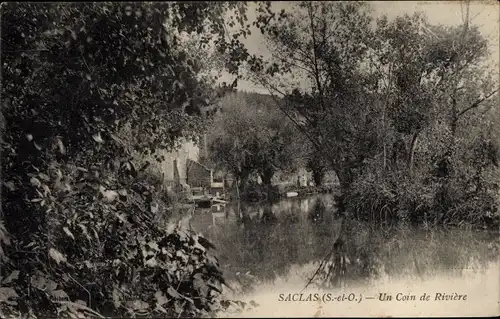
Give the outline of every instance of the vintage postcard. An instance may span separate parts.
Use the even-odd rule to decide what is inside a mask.
[[[494,1],[197,1],[157,2],[15,2],[1,3],[1,118],[0,318],[103,318],[395,317],[500,316],[500,205],[499,4]]]

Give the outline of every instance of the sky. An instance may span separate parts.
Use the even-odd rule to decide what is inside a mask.
[[[411,15],[415,12],[420,11],[424,13],[431,24],[440,24],[452,26],[461,24],[462,20],[462,8],[461,1],[370,1],[369,3],[372,9],[372,15],[374,19],[386,14],[389,20],[407,14]],[[500,17],[500,6],[498,2],[493,0],[477,0],[470,3],[470,16],[474,25],[478,25],[480,30],[490,41],[490,47],[492,54],[492,60],[498,67],[500,55],[499,25]],[[261,54],[266,58],[269,54],[259,30],[252,30],[252,34],[243,41],[252,53]],[[268,91],[253,84],[247,81],[241,80],[238,83],[238,89],[242,91],[257,92],[266,94]],[[292,4],[290,1],[277,1],[272,3],[277,9],[286,8]],[[248,17],[251,22],[255,17],[255,5],[251,4],[248,10]],[[230,77],[226,73],[220,81],[230,82]]]

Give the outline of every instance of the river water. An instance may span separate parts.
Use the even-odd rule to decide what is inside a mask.
[[[462,229],[446,230],[418,229],[402,225],[392,226],[343,219],[335,214],[333,198],[329,195],[286,199],[274,204],[233,203],[209,209],[197,209],[182,219],[209,239],[216,247],[215,253],[232,290],[225,289],[225,297],[249,303],[243,312],[226,314],[231,317],[250,317],[277,316],[294,317],[309,316],[456,316],[479,315],[487,316],[500,314],[500,241],[498,232],[475,231]]]

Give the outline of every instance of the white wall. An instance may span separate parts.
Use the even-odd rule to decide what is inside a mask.
[[[174,152],[163,152],[165,159],[162,164],[162,169],[165,176],[165,180],[174,180],[174,172],[173,167],[174,159],[177,159],[177,165],[181,181],[186,179],[186,163],[187,159],[189,159],[197,161],[199,157],[199,148],[192,143],[194,142],[188,141],[182,144],[180,149]]]

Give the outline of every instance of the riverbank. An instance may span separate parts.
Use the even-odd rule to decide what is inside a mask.
[[[329,200],[325,203],[322,201],[316,203],[316,214],[323,214],[336,213],[335,215],[342,211],[341,215],[350,219],[367,222],[371,222],[388,227],[396,227],[399,225],[409,225],[421,227],[425,229],[464,229],[487,230],[498,231],[500,226],[500,217],[496,214],[486,214],[481,218],[475,219],[474,221],[460,220],[445,220],[437,218],[438,213],[428,210],[422,219],[419,212],[406,211],[402,213],[381,214],[368,208],[362,212],[358,212],[347,209],[342,210],[338,205],[338,191],[333,187],[319,187],[284,188],[280,189],[275,186],[270,186],[256,185],[246,189],[240,196],[240,204],[260,205],[275,204],[282,202],[300,202],[316,195],[328,195]],[[192,202],[178,202],[174,210],[190,210],[195,208]],[[235,192],[226,195],[227,205],[237,207],[236,203],[238,202]],[[273,209],[272,216],[277,213]]]

